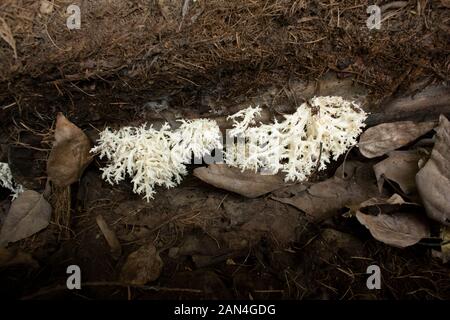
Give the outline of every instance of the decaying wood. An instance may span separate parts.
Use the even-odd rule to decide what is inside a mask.
[[[366,123],[368,128],[381,123],[399,121],[413,121],[417,122],[432,121],[438,121],[440,114],[450,115],[450,87],[443,85],[435,85],[429,86],[418,92],[407,93],[380,103],[369,102],[369,91],[350,78],[340,79],[330,72],[317,82],[297,82],[287,85],[283,88],[270,88],[252,97],[245,97],[244,101],[235,105],[227,106],[215,106],[222,111],[213,111],[207,118],[215,120],[221,129],[225,130],[232,127],[232,122],[227,120],[228,116],[248,107],[258,105],[262,108],[261,117],[256,120],[267,124],[275,118],[281,119],[283,114],[292,114],[300,104],[316,96],[324,96],[337,95],[356,102],[369,114]],[[175,127],[180,124],[176,121],[177,117],[170,109],[156,114],[158,118],[150,119],[148,123],[158,124],[167,121]],[[276,98],[282,94],[289,97],[288,101],[281,102]],[[199,117],[195,113],[183,117],[195,119]],[[164,119],[160,118],[162,114]]]
[[[380,123],[398,121],[413,121],[417,122],[430,121],[435,121],[439,119],[440,114],[450,114],[450,87],[441,85],[443,86],[431,86],[414,95],[409,95],[395,98],[383,105],[379,106],[379,111],[370,114],[367,121],[368,126],[372,126]]]
[[[339,95],[351,100],[355,99],[369,115],[366,123],[368,127],[387,122],[402,121],[412,121],[416,122],[435,121],[439,119],[440,114],[450,116],[450,87],[443,85],[430,86],[415,94],[408,94],[393,98],[390,100],[379,105],[374,105],[367,101],[367,93],[363,91],[360,87],[355,86],[351,81],[339,81],[339,79],[331,79],[324,81],[320,81],[316,84],[311,83],[307,85],[296,85],[294,94],[298,97],[297,106],[303,101],[312,98],[313,96],[334,95]],[[259,121],[263,122],[267,122],[280,115],[295,112],[295,107],[286,105],[273,106],[263,94],[259,101],[261,106],[270,106],[270,108],[263,108]],[[258,99],[254,101],[249,101],[229,109],[227,113],[231,114],[251,105],[257,105]],[[227,116],[212,117],[220,124],[218,125],[223,129],[231,128],[231,122],[226,120]]]

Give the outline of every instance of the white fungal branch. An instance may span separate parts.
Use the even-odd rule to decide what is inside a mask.
[[[361,132],[367,115],[358,105],[341,97],[315,97],[308,103],[303,103],[293,114],[284,116],[284,120],[280,122],[275,120],[270,124],[257,123],[256,119],[260,115],[261,107],[249,107],[229,117],[233,122],[233,128],[227,132],[232,139],[230,144],[227,138],[225,161],[228,165],[237,167],[243,170],[252,170],[256,172],[264,170],[275,173],[281,170],[286,174],[285,181],[305,181],[315,170],[323,170],[331,160],[335,160],[357,142],[357,138]],[[100,158],[107,158],[109,164],[103,169],[103,179],[112,184],[117,184],[128,176],[132,179],[134,193],[143,195],[147,201],[153,198],[156,186],[173,187],[180,183],[183,176],[187,174],[186,164],[194,157],[199,158],[211,153],[215,149],[222,149],[222,135],[216,122],[209,119],[181,120],[181,126],[173,131],[167,123],[159,130],[144,125],[140,127],[125,127],[115,131],[107,129],[102,132],[95,148],[91,152],[100,154]]]
[[[239,133],[234,142],[230,144],[227,144],[227,149],[225,153],[225,161],[228,165],[238,167],[244,170],[251,170],[256,172],[261,169],[264,169],[274,173],[278,172],[282,167],[280,163],[280,158],[283,151],[280,143],[281,135],[277,128],[276,123],[272,125],[262,124],[255,127],[247,127],[245,131]],[[230,135],[233,139],[233,128],[230,132]]]
[[[260,111],[261,113],[261,108],[258,106],[254,108],[251,106],[238,112],[228,117],[227,120],[233,120],[233,129],[228,133],[232,137],[237,137],[246,133],[248,127],[253,124],[256,124],[256,119],[254,118],[261,116]],[[239,118],[242,118],[242,120],[238,121]]]
[[[147,201],[153,198],[155,186],[162,186],[169,188],[176,186],[181,182],[183,176],[187,174],[186,164],[191,158],[193,154],[198,157],[202,157],[217,147],[221,147],[221,135],[219,127],[215,122],[210,120],[201,119],[190,121],[182,121],[182,125],[176,131],[171,131],[169,124],[164,124],[162,128],[158,130],[144,125],[140,127],[124,127],[117,131],[107,129],[100,133],[100,138],[96,147],[90,151],[94,153],[100,153],[100,158],[108,158],[108,165],[102,169],[104,179],[111,184],[116,184],[125,179],[127,175],[132,178],[133,192],[143,195]]]
[[[209,153],[214,149],[218,148],[222,149],[222,135],[220,129],[215,121],[207,119],[199,119],[197,120],[180,120],[181,125],[174,133],[172,138],[173,148],[172,152],[174,157],[180,157],[180,160],[184,163],[189,162],[194,154],[195,158],[200,158]]]
[[[13,179],[12,173],[8,164],[6,163],[0,163],[0,187],[2,187],[10,190],[13,194],[13,199],[17,198],[19,194],[23,192],[23,186],[19,184],[16,184]]]
[[[281,169],[286,174],[285,181],[303,181],[316,170],[323,170],[332,159],[336,159],[357,143],[356,139],[361,132],[367,115],[360,107],[353,102],[345,100],[341,97],[327,97],[314,97],[310,103],[304,103],[291,115],[285,115],[284,121],[280,122],[275,121],[269,125],[260,123],[256,124],[253,120],[257,112],[252,107],[239,111],[239,117],[233,116],[234,121],[232,133],[239,133],[241,141],[227,150],[226,161],[229,165],[236,166],[244,170],[250,169],[255,171],[266,169],[272,172],[276,172]],[[243,118],[240,123],[236,118]],[[252,123],[257,125],[251,128]]]

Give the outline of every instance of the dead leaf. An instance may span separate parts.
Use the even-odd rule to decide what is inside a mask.
[[[360,151],[365,157],[370,158],[381,156],[389,152],[397,149],[410,143],[431,130],[436,126],[434,121],[417,123],[410,121],[402,121],[400,122],[384,123],[370,128],[361,134],[360,140],[358,146]]]
[[[416,190],[415,176],[419,170],[418,164],[421,156],[417,151],[411,150],[413,151],[394,151],[389,153],[388,158],[374,165],[374,170],[377,180],[379,190],[381,194],[385,180],[389,180],[395,182],[406,195],[411,194]]]
[[[368,228],[373,237],[379,241],[395,247],[402,248],[416,244],[422,239],[428,237],[430,233],[428,224],[425,218],[420,213],[414,212],[408,212],[408,206],[416,206],[415,204],[407,203],[398,195],[394,194],[391,198],[387,199],[372,198],[362,203],[356,215],[359,222]]]
[[[331,217],[339,212],[339,210],[345,207],[356,205],[369,198],[379,196],[379,192],[376,184],[376,180],[372,168],[372,164],[353,161],[347,161],[337,170],[334,177],[318,183],[313,184],[293,197],[286,198],[278,197],[272,197],[273,199],[293,206],[305,212],[312,221],[321,221]]]
[[[90,140],[83,131],[68,120],[62,113],[58,113],[56,124],[55,137],[55,141],[48,160],[47,167],[47,173],[52,182],[61,187],[66,187],[79,180],[86,167],[93,161],[90,152],[92,145]]]
[[[114,258],[116,258],[120,257],[122,250],[121,244],[120,243],[114,231],[110,228],[102,215],[100,214],[101,215],[97,215],[96,220],[97,224],[99,227],[107,242],[111,249],[111,252]]]
[[[0,247],[0,268],[4,268],[19,265],[28,265],[34,268],[40,267],[36,260],[33,259],[31,255],[20,250],[15,250],[3,248]]]
[[[125,264],[122,269],[121,276],[121,281],[125,283],[136,285],[144,285],[149,282],[156,280],[161,274],[163,263],[156,249],[153,244],[145,245],[129,255]]]
[[[50,220],[52,209],[50,205],[41,194],[31,190],[27,190],[19,195],[17,199],[13,201],[0,233],[0,245],[6,245],[11,242],[15,242],[28,237],[40,231],[48,226]]]
[[[6,21],[1,16],[0,19],[0,36],[4,41],[8,43],[8,44],[13,50],[15,59],[17,59],[17,52],[15,40],[11,31]]]
[[[194,170],[194,175],[203,181],[216,187],[219,188],[234,192],[249,198],[255,198],[261,196],[284,186],[284,181],[282,175],[262,175],[258,173],[247,171],[242,172],[239,168],[229,167],[227,164],[212,164],[207,167],[198,168]]]
[[[40,5],[40,13],[43,14],[48,14],[52,13],[54,6],[53,2],[52,2],[48,0],[41,0]]]
[[[439,124],[437,128],[436,141],[429,160],[416,176],[417,188],[422,199],[424,206],[429,217],[435,220],[450,226],[450,203],[449,199],[450,185],[450,123],[445,116],[441,116]]]

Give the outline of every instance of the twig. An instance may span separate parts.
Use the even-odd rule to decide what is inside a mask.
[[[5,106],[2,106],[0,109],[5,110],[8,108],[9,108],[16,105],[18,103],[14,102],[10,104]]]

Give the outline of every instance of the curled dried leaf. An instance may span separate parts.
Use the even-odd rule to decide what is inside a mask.
[[[421,197],[427,213],[429,217],[446,225],[450,225],[450,203],[449,199],[450,183],[450,122],[445,116],[441,116],[436,136],[436,141],[429,160],[416,176],[416,181],[418,190]]]
[[[436,126],[434,121],[417,123],[410,121],[399,121],[401,122],[384,123],[370,128],[361,134],[360,140],[358,145],[361,153],[368,158],[372,158],[380,156],[404,146],[410,143],[431,130]]]
[[[121,274],[121,281],[128,284],[139,285],[144,285],[149,282],[156,280],[161,274],[163,263],[155,247],[151,244],[149,245],[145,245],[141,247],[136,251],[130,254],[127,259],[125,264],[122,269]]]
[[[7,244],[11,242],[15,242],[31,236],[40,231],[48,226],[50,220],[52,209],[49,203],[44,199],[43,195],[31,190],[27,190],[19,195],[19,197],[14,201],[12,203],[7,216],[0,232],[0,245]]]
[[[387,180],[395,182],[405,194],[412,194],[416,189],[415,176],[419,170],[418,164],[421,156],[417,151],[394,151],[389,153],[389,157],[386,159],[374,165],[374,170],[377,180],[379,189],[381,193],[385,181]]]
[[[391,198],[385,199],[373,198],[362,203],[356,215],[359,222],[368,228],[373,237],[379,241],[395,247],[404,248],[415,244],[424,238],[429,237],[430,232],[428,224],[424,216],[419,213],[414,211],[408,212],[411,206],[419,208],[417,205],[404,202],[400,195],[394,194]]]
[[[203,181],[216,187],[219,188],[234,192],[249,198],[255,198],[280,188],[284,185],[284,178],[280,175],[264,175],[250,171],[243,171],[238,168],[231,167],[224,164],[212,164],[207,167],[198,168],[194,170],[194,175]]]
[[[353,161],[347,161],[336,172],[334,177],[318,183],[313,184],[301,191],[297,195],[290,197],[273,197],[273,199],[293,206],[305,212],[310,219],[314,221],[321,221],[331,217],[339,212],[339,210],[345,207],[357,205],[369,198],[379,196],[379,192],[376,184],[376,180],[372,168],[372,164]]]
[[[55,134],[54,137],[55,141],[48,160],[47,167],[47,172],[50,179],[53,183],[61,187],[65,187],[78,181],[86,168],[92,160],[92,156],[90,153],[91,146],[91,141],[83,131],[71,122],[60,112],[57,117]]]

